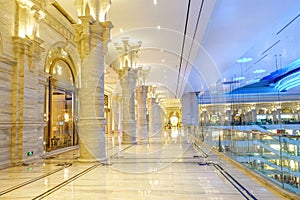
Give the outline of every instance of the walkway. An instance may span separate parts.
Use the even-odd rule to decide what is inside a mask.
[[[184,200],[203,199],[207,200],[214,199],[227,199],[231,200],[242,199],[261,199],[265,200],[270,199],[285,199],[277,194],[275,194],[238,170],[216,155],[212,155],[204,160],[201,153],[196,150],[186,137],[177,132],[168,131],[152,138],[147,142],[135,145],[118,145],[117,138],[112,138],[108,139],[108,154],[110,159],[108,163],[81,163],[77,161],[78,155],[78,151],[72,151],[40,161],[28,166],[14,167],[0,170],[0,199],[62,199],[66,200],[77,199],[83,199],[132,200],[136,199],[141,200],[146,199],[155,200],[164,199]],[[226,171],[230,173],[241,185],[241,187],[226,175]],[[226,170],[223,172],[220,166]]]

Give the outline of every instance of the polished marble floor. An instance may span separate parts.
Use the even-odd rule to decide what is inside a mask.
[[[135,200],[141,200],[145,199],[153,200],[168,199],[181,200],[186,199],[190,200],[197,199],[227,199],[234,200],[239,199],[261,199],[265,200],[270,199],[286,199],[279,194],[257,182],[253,179],[240,171],[216,155],[211,153],[209,157],[205,159],[201,157],[201,153],[196,150],[189,138],[182,133],[169,130],[148,139],[148,141],[142,141],[135,145],[123,145],[119,143],[117,137],[108,137],[107,144],[107,152],[109,161],[105,163],[83,163],[77,161],[78,155],[78,150],[69,151],[49,158],[40,160],[27,166],[19,166],[0,170],[0,199],[61,199],[65,200],[80,199]],[[253,195],[254,198],[250,198],[243,196],[244,191],[239,191],[214,165],[198,165],[204,161],[212,161],[223,167],[228,172]]]

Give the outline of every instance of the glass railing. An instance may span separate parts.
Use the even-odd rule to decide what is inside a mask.
[[[207,144],[215,148],[226,155],[250,169],[263,176],[287,190],[300,195],[300,136],[296,135],[274,134],[254,130],[243,130],[239,128],[236,130],[234,126],[230,129],[226,129],[219,127],[206,126],[208,127],[200,127],[200,133],[196,136],[198,137]]]

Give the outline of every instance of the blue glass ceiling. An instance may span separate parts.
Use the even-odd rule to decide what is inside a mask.
[[[228,93],[226,94],[240,94],[261,93],[272,93],[285,92],[289,90],[297,87],[300,86],[300,58],[298,58],[298,59],[290,63],[284,67],[273,72],[266,76],[262,78],[258,81],[254,83],[243,86],[235,89]]]

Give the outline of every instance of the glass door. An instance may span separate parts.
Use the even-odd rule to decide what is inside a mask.
[[[51,75],[49,78],[49,87],[47,91],[47,102],[48,124],[47,129],[45,133],[45,141],[46,151],[50,151],[71,146],[76,145],[77,143],[77,138],[74,124],[75,124],[74,118],[75,112],[74,106],[75,102],[75,93],[74,80],[73,75],[70,68],[68,64],[62,60],[57,60],[51,68]]]
[[[52,88],[51,101],[51,106],[50,110],[51,114],[50,119],[50,145],[49,143],[50,150],[53,150],[74,145],[73,138],[74,134],[73,121],[73,91],[65,91],[59,88]]]

